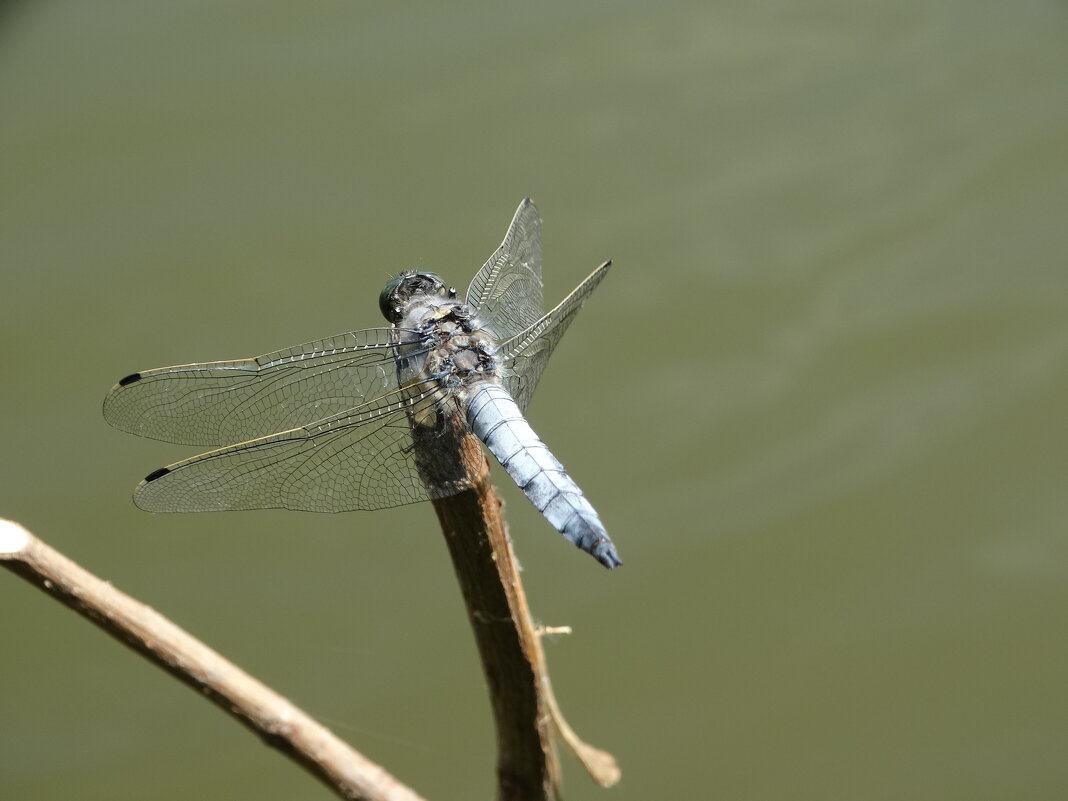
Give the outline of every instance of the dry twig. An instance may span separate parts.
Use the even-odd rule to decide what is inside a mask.
[[[291,703],[156,612],[92,574],[29,533],[17,523],[0,519],[0,562],[203,695],[260,736],[269,745],[281,751],[333,789],[340,797],[365,801],[421,801],[421,797],[376,764],[367,759]]]

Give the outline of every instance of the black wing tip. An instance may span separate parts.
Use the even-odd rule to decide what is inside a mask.
[[[126,376],[119,380],[118,386],[124,387],[141,380],[142,378],[142,374],[138,372]]]
[[[146,476],[143,480],[144,483],[149,483],[158,479],[171,472],[170,468],[164,467],[156,470]]]

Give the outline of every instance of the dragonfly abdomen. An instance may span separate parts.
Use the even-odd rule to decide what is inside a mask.
[[[485,444],[528,498],[547,520],[573,544],[592,555],[609,569],[622,564],[614,546],[596,512],[581,490],[533,430],[507,390],[497,384],[483,382],[474,390],[467,404],[467,419],[472,430]]]

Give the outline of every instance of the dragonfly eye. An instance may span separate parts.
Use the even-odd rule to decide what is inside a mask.
[[[404,309],[413,297],[421,295],[437,295],[443,297],[447,296],[447,287],[437,274],[429,272],[406,271],[388,281],[380,294],[379,303],[382,314],[390,323],[397,324],[403,316]]]

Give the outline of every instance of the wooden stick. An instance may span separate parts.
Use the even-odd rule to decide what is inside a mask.
[[[564,720],[553,695],[543,650],[532,622],[521,579],[501,511],[502,504],[489,479],[488,466],[480,442],[472,434],[464,434],[460,446],[462,460],[473,479],[473,488],[456,495],[433,501],[457,575],[486,676],[497,734],[498,801],[551,801],[559,797],[560,769],[553,744],[554,735],[567,744],[597,783],[610,787],[621,776],[613,756],[582,742]]]
[[[421,801],[421,797],[376,764],[367,759],[282,696],[262,684],[149,607],[114,588],[42,542],[16,523],[0,519],[0,564],[23,577],[204,696],[330,787],[339,797],[364,801]]]

